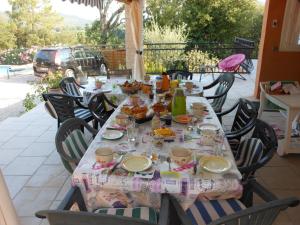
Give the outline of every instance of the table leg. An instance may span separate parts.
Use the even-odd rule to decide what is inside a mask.
[[[288,115],[287,114],[286,124],[285,137],[281,146],[278,146],[277,153],[281,156],[282,156],[289,153],[290,146],[291,140],[292,127],[292,123],[298,113],[298,111],[294,109],[289,108],[287,111]]]

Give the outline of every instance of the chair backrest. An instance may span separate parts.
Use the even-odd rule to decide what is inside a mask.
[[[180,74],[183,80],[192,80],[193,78],[193,73],[190,72],[186,70],[169,70],[165,72],[170,76],[170,79],[174,79],[174,80],[178,78],[178,77]]]
[[[230,73],[222,73],[217,79],[217,81],[219,84],[215,92],[215,95],[222,95],[221,97],[213,99],[213,102],[211,103],[215,111],[216,112],[220,112],[226,100],[228,91],[229,91],[233,84],[235,79],[234,74]]]
[[[93,116],[96,120],[100,122],[101,126],[103,125],[105,121],[103,119],[103,115],[104,115],[108,112],[106,102],[108,101],[104,93],[99,93],[93,96],[92,97],[89,102],[88,107],[90,110]]]
[[[299,205],[299,199],[292,197],[290,198],[282,199],[269,202],[254,206],[230,215],[221,218],[210,223],[209,225],[254,225],[252,224],[259,225],[272,225],[275,220],[281,211],[285,210],[289,207],[294,207]]]
[[[61,94],[42,94],[43,97],[45,101],[50,101],[56,113],[59,122],[62,122],[70,118],[74,118],[75,117],[74,110],[74,102],[73,98],[67,95]]]
[[[246,99],[241,98],[239,101],[239,105],[237,110],[235,116],[232,126],[231,131],[235,131],[236,132],[245,129],[250,129],[254,127],[258,113],[256,108],[254,104],[250,101]]]
[[[255,126],[251,139],[245,140],[240,144],[239,148],[235,157],[237,159],[243,160],[244,162],[242,166],[241,171],[243,176],[243,180],[247,180],[248,178],[253,176],[257,170],[267,164],[272,158],[277,150],[278,144],[276,133],[272,127],[262,120],[256,119]]]
[[[59,128],[56,134],[55,141],[57,151],[61,157],[63,163],[66,168],[71,174],[75,168],[86,150],[88,149],[88,144],[82,132],[85,126],[87,128],[87,124],[84,120],[77,118],[72,118],[65,121]]]
[[[62,91],[65,94],[77,97],[82,97],[82,95],[79,90],[79,86],[76,81],[73,77],[67,77],[63,79],[62,79],[59,84]]]
[[[86,212],[61,211],[57,210],[47,210],[43,211],[39,211],[37,214],[47,217],[48,220],[50,225],[100,225],[98,224],[105,225],[121,225],[119,224],[126,225],[154,225],[153,223],[147,222],[149,221],[139,219],[113,215],[101,214]]]

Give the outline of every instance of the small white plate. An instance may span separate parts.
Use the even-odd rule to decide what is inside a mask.
[[[102,138],[109,140],[116,140],[122,138],[124,134],[123,132],[116,130],[107,130],[103,133],[102,134]]]
[[[198,129],[199,131],[203,130],[207,130],[218,131],[220,129],[217,125],[209,123],[200,123],[202,124],[198,125]]]

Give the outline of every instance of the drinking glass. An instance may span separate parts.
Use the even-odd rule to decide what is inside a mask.
[[[223,148],[224,140],[225,136],[224,138],[224,133],[223,133],[219,131],[219,133],[218,131],[214,137],[214,143],[215,155],[219,156],[223,156]]]
[[[127,133],[128,143],[131,150],[135,149],[135,146],[137,142],[137,137],[138,133],[137,128],[130,126],[132,127],[128,127],[127,129]]]
[[[182,75],[180,73],[177,77],[178,83],[180,84],[182,80]]]

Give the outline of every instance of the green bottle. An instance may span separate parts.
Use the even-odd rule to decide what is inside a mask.
[[[186,114],[186,95],[185,97],[183,89],[179,88],[178,87],[175,91],[172,102],[172,116],[182,115]]]

